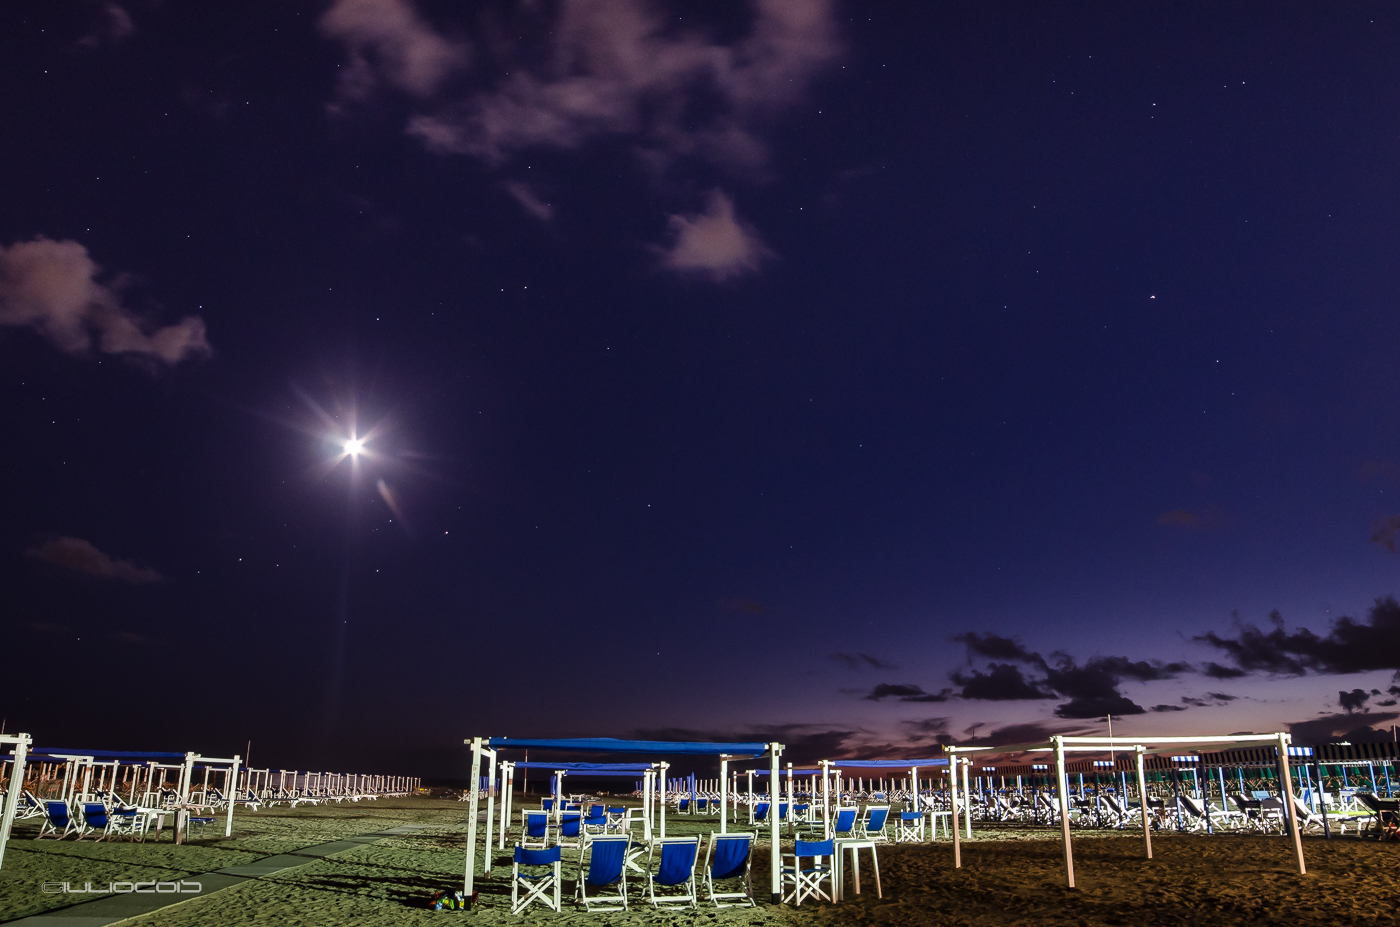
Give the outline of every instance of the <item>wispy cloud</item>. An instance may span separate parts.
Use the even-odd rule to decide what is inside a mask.
[[[828,655],[828,659],[839,662],[851,670],[869,668],[884,670],[890,670],[897,669],[897,666],[874,656],[861,652],[837,652]]]
[[[148,584],[163,581],[163,576],[154,569],[137,567],[129,561],[114,558],[98,549],[89,541],[71,537],[59,537],[27,552],[31,556],[48,563],[79,573],[95,577],[115,580],[135,585]]]
[[[526,212],[543,222],[548,222],[552,220],[554,215],[554,208],[552,204],[545,202],[539,197],[531,186],[523,182],[511,181],[503,185],[506,190],[521,206]]]
[[[132,36],[136,31],[134,22],[129,12],[122,6],[114,2],[106,2],[98,6],[95,20],[91,29],[77,41],[77,47],[85,49],[94,49],[104,44],[117,44]]]
[[[366,99],[381,83],[421,98],[433,94],[450,74],[467,66],[471,57],[469,47],[464,43],[448,39],[433,28],[407,0],[337,0],[321,18],[319,24],[322,34],[345,44],[349,65],[341,69],[339,90],[343,99],[358,101]]]
[[[41,237],[0,248],[0,325],[32,328],[64,352],[80,356],[94,350],[110,354],[128,354],[172,364],[211,353],[202,318],[189,315],[174,325],[155,327],[121,303],[122,277],[106,284],[98,281],[100,270],[81,243],[70,240],[56,241]]]
[[[697,273],[718,282],[757,271],[761,263],[774,255],[754,228],[737,217],[732,199],[717,189],[710,194],[707,207],[703,212],[686,215],[672,215],[668,220],[673,239],[669,246],[661,249],[663,267],[682,273]]]

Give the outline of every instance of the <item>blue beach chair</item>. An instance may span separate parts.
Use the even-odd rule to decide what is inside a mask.
[[[862,823],[862,832],[865,839],[884,842],[888,841],[887,824],[890,810],[888,806],[867,806],[865,819]]]
[[[512,869],[512,914],[518,914],[531,904],[538,902],[556,912],[561,911],[562,866],[561,849],[557,846],[546,849],[530,849],[516,845]],[[526,892],[525,897],[521,899],[520,894],[522,887]]]
[[[550,845],[550,835],[549,814],[544,811],[522,811],[522,830],[520,845],[528,849],[544,849]]]
[[[576,901],[584,905],[586,911],[619,911],[628,909],[627,889],[625,874],[627,854],[631,844],[630,835],[612,835],[591,837],[580,856],[580,871],[576,889]],[[616,889],[611,895],[603,891],[611,887]]]
[[[833,836],[840,838],[856,837],[855,828],[858,809],[853,807],[837,807],[833,825]]]
[[[112,825],[112,820],[105,805],[98,803],[82,803],[82,810],[86,833],[98,833],[97,840],[104,839],[110,832]]]
[[[69,807],[65,801],[44,801],[45,811],[45,819],[36,839],[52,834],[56,839],[62,839],[71,833],[77,834],[80,839],[84,830],[83,826],[74,818]]]
[[[754,835],[746,833],[722,834],[710,833],[705,869],[705,886],[708,899],[717,907],[754,907],[751,883],[751,865]],[[720,881],[737,881],[741,883],[743,891],[716,892],[715,883]]]
[[[769,802],[757,802],[752,809],[752,823],[759,824],[766,822],[770,806]]]
[[[682,903],[697,907],[695,873],[700,837],[664,837],[653,844],[651,853],[655,856],[659,847],[659,861],[655,871],[649,871],[649,900],[656,908],[663,904]],[[675,890],[675,893],[658,895],[655,890],[659,886]]]

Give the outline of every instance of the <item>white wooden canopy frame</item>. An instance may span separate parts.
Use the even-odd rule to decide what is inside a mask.
[[[4,853],[23,788],[27,752],[32,745],[32,737],[24,732],[12,735],[0,735],[0,746],[9,745],[13,747],[10,776],[0,817],[0,866],[3,866]]]
[[[1146,812],[1146,788],[1144,758],[1146,754],[1203,746],[1276,746],[1280,787],[1288,793],[1283,798],[1288,834],[1292,839],[1299,875],[1307,873],[1292,791],[1289,757],[1290,734],[1280,732],[1268,735],[1176,737],[1114,737],[1054,735],[1046,742],[1003,746],[944,746],[954,766],[950,777],[953,819],[952,832],[955,868],[961,868],[960,813],[965,816],[967,838],[972,836],[968,781],[969,755],[991,755],[1029,753],[1054,753],[1057,791],[1063,844],[1067,888],[1075,889],[1075,881],[1069,810],[1069,792],[1065,757],[1068,752],[1090,752],[1121,751],[1135,753],[1139,797],[1143,804],[1143,833],[1145,857],[1152,859],[1150,817]],[[959,794],[957,767],[962,769],[961,801]]]

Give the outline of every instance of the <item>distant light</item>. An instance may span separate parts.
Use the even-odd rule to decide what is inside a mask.
[[[356,456],[363,452],[364,448],[364,439],[352,438],[346,441],[343,446],[344,451],[347,455]]]

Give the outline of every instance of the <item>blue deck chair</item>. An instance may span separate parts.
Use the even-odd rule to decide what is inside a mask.
[[[837,807],[833,825],[833,836],[840,838],[849,838],[857,836],[855,831],[856,821],[859,809],[854,807]]]
[[[779,802],[779,813],[778,820],[780,824],[787,822],[789,815],[790,806],[788,802]]]
[[[661,904],[682,903],[698,907],[695,874],[700,837],[663,837],[652,844],[652,854],[656,855],[659,846],[659,862],[655,870],[648,872],[649,885],[648,889],[650,902],[658,908]],[[656,890],[657,886],[675,889],[677,893],[657,895]]]
[[[708,846],[704,873],[707,898],[717,907],[753,907],[755,903],[752,897],[751,874],[751,864],[754,835],[746,833],[722,834],[711,833]],[[739,881],[742,885],[743,891],[717,892],[714,884],[720,881]]]
[[[105,805],[98,803],[85,803],[81,805],[86,832],[99,834],[95,839],[99,840],[103,839],[111,833],[112,827],[112,819]]]
[[[582,813],[578,811],[566,811],[561,813],[556,842],[559,846],[577,848],[581,847],[582,819]]]
[[[593,805],[588,810],[587,814],[582,820],[583,831],[587,834],[598,834],[606,832],[608,821],[607,809],[602,805]]]
[[[795,824],[805,824],[809,822],[810,803],[796,803],[793,807],[793,815]]]
[[[76,820],[65,801],[45,801],[45,819],[42,825],[37,839],[51,834],[57,839],[62,839],[71,833],[77,834],[80,839],[85,830],[82,824]]]
[[[23,820],[28,818],[45,816],[46,810],[44,804],[30,790],[22,790],[18,805],[15,820]]]
[[[710,811],[710,801],[706,798],[696,798],[696,813],[701,814],[708,814]]]
[[[884,842],[888,840],[887,824],[890,810],[888,806],[872,806],[865,808],[865,818],[861,825],[862,834],[865,839]]]
[[[924,813],[916,811],[901,811],[898,817],[895,841],[900,843],[915,842],[923,842],[924,826]]]
[[[782,858],[784,862],[781,871],[782,885],[790,888],[782,898],[783,903],[793,903],[799,906],[805,898],[832,901],[835,893],[834,869],[835,857],[834,840],[818,841],[806,841],[797,839],[793,854],[783,854]],[[803,867],[803,860],[811,860],[811,865]],[[824,881],[827,890],[821,889]]]
[[[769,802],[758,802],[753,806],[752,813],[752,823],[759,824],[766,822],[770,806]]]
[[[583,904],[587,912],[628,910],[628,903],[625,873],[627,856],[632,841],[629,835],[593,836],[580,855],[580,870],[576,888],[576,902]],[[610,887],[616,888],[612,895],[603,892]]]
[[[517,845],[515,849],[512,869],[511,914],[518,914],[531,904],[538,902],[557,912],[561,911],[562,866],[561,849],[557,846],[546,849],[530,849]],[[524,898],[519,897],[522,887],[527,891]]]
[[[625,833],[627,824],[628,815],[626,806],[607,806],[606,811],[608,832]]]
[[[554,807],[554,800],[552,799],[546,798],[541,800],[541,806],[543,811],[551,811]]]
[[[677,813],[690,813],[690,798],[682,798],[678,800]]]
[[[114,836],[123,836],[135,840],[139,838],[143,842],[146,834],[147,818],[136,808],[119,807],[114,809],[110,815],[111,820],[110,833]]]
[[[522,811],[522,830],[520,845],[528,849],[546,849],[550,844],[550,835],[549,814],[544,811]]]

